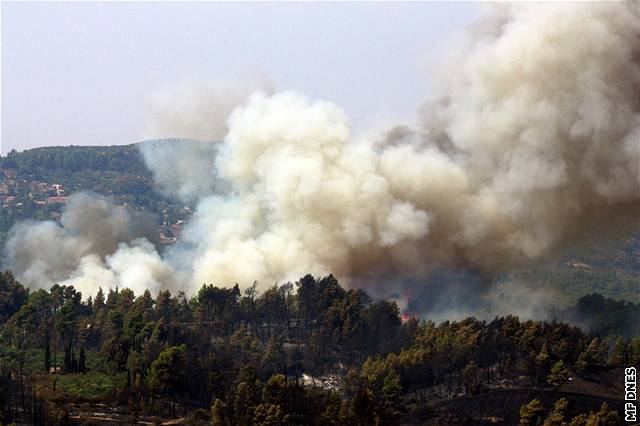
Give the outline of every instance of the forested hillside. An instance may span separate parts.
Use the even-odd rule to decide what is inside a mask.
[[[576,299],[588,293],[597,292],[612,298],[628,300],[640,304],[640,232],[635,234],[616,237],[599,236],[596,241],[592,241],[581,247],[575,247],[564,253],[550,255],[540,259],[534,260],[518,268],[512,272],[511,277],[520,281],[537,285],[543,285],[547,284],[560,291],[561,298],[558,302],[564,305],[574,303]]]
[[[517,424],[540,424],[546,417],[548,424],[615,425],[621,421],[623,366],[640,365],[640,340],[637,321],[630,337],[622,338],[615,322],[603,328],[598,321],[616,302],[602,299],[598,317],[592,311],[594,304],[588,301],[575,309],[593,317],[595,328],[607,333],[590,334],[564,322],[523,321],[512,315],[482,322],[473,318],[437,324],[412,318],[402,320],[395,302],[372,301],[363,290],[344,290],[332,275],[317,280],[310,276],[259,293],[254,286],[246,290],[205,285],[192,297],[163,291],[154,298],[149,292],[137,295],[128,289],[101,290],[94,298],[85,298],[72,287],[54,286],[49,290],[27,291],[7,272],[0,274],[0,410],[0,423],[51,424],[133,424],[139,421],[154,424],[272,425]],[[639,306],[628,304],[628,313],[638,319]]]
[[[0,163],[0,168],[14,170],[19,174],[38,173],[45,176],[54,171],[72,172],[79,172],[87,170],[98,171],[116,171],[137,174],[149,174],[139,154],[135,145],[93,146],[73,146],[66,146],[45,147],[26,150],[19,153],[14,150],[4,157]]]
[[[19,182],[54,182],[63,185],[69,193],[81,190],[89,190],[104,194],[123,195],[130,195],[134,201],[142,205],[153,196],[151,189],[151,175],[144,163],[135,144],[124,146],[96,147],[46,147],[33,149],[18,153],[13,151],[0,160],[0,167],[6,175],[15,176],[17,186],[14,191],[19,190]]]
[[[596,243],[537,260],[507,273],[508,278],[559,291],[552,322],[521,320],[514,316],[438,323],[402,315],[394,302],[373,300],[363,290],[344,290],[332,276],[317,280],[310,276],[260,293],[253,287],[245,290],[204,285],[196,295],[173,294],[165,290],[156,295],[115,288],[102,290],[93,298],[72,288],[57,285],[48,290],[27,290],[6,271],[0,277],[0,423],[47,424],[104,424],[108,421],[231,425],[320,424],[324,425],[417,424],[539,424],[617,424],[620,420],[622,367],[640,363],[640,311],[638,298],[640,237],[601,238]],[[21,218],[58,219],[69,195],[84,189],[110,196],[115,204],[152,213],[157,219],[158,232],[172,242],[191,209],[159,192],[135,145],[107,147],[47,147],[12,154],[0,159],[2,207],[0,221],[3,242],[10,227]]]
[[[79,191],[90,191],[112,197],[115,204],[124,205],[131,209],[148,211],[157,218],[159,228],[164,222],[167,229],[178,220],[184,217],[184,206],[156,191],[151,173],[145,165],[136,144],[121,146],[95,147],[90,146],[46,147],[33,149],[18,153],[13,151],[0,159],[0,200],[2,204],[0,211],[0,249],[4,246],[9,229],[18,221],[33,218],[42,220],[59,217],[60,210],[66,204],[68,196]],[[180,140],[167,140],[168,143],[180,143]]]

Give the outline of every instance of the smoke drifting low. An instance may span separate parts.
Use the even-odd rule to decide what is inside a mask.
[[[423,105],[416,128],[402,126],[376,136],[353,134],[346,113],[331,102],[313,101],[298,93],[254,93],[233,110],[226,122],[224,141],[202,155],[199,149],[174,150],[161,144],[141,149],[155,175],[183,199],[198,199],[197,212],[186,230],[183,243],[171,249],[163,261],[143,240],[123,241],[115,252],[95,250],[89,241],[82,246],[90,247],[61,260],[33,257],[26,242],[50,235],[73,247],[65,238],[85,238],[81,233],[62,231],[51,224],[21,225],[26,232],[15,232],[9,248],[19,276],[35,280],[61,263],[94,260],[120,280],[130,276],[117,265],[137,265],[136,286],[159,287],[170,274],[194,288],[204,282],[225,285],[259,283],[265,287],[309,274],[332,274],[352,286],[381,287],[386,277],[432,287],[435,270],[479,271],[478,277],[492,277],[511,265],[578,241],[595,232],[610,232],[635,226],[640,210],[640,8],[638,3],[566,3],[502,5],[471,29],[465,50],[447,59],[436,100]],[[191,102],[189,96],[172,105],[185,128],[196,131],[179,135],[210,140],[220,133],[219,117],[226,116],[235,100],[223,94],[219,103]],[[83,268],[62,268],[75,273],[55,277],[84,279]],[[182,159],[201,175],[184,170],[172,176]],[[465,280],[464,292],[487,288],[485,284],[473,285],[474,280]],[[442,300],[447,301],[448,279],[441,279]],[[217,179],[227,183],[223,194],[215,190]],[[148,260],[116,261],[135,254]],[[213,106],[217,113],[202,113]]]
[[[109,200],[94,194],[78,193],[71,196],[70,203],[65,207],[59,224],[53,221],[24,221],[13,227],[6,245],[8,256],[7,265],[23,283],[34,288],[47,288],[56,283],[72,285],[87,295],[94,294],[100,285],[107,287],[128,287],[139,293],[147,289],[158,291],[162,285],[167,285],[171,267],[163,263],[149,239],[155,231],[150,225],[151,219],[143,215],[133,215],[123,208],[113,206]]]

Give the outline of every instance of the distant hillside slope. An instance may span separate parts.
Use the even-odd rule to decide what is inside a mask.
[[[90,179],[109,177],[113,174],[125,173],[129,175],[149,177],[151,176],[135,144],[129,145],[101,147],[86,146],[50,147],[35,148],[18,153],[13,151],[0,159],[0,169],[7,171],[14,171],[18,177],[41,181],[63,180],[71,186],[76,183],[81,185],[85,183],[90,185],[86,189],[93,189],[101,183]]]
[[[183,218],[181,211],[184,205],[156,191],[151,172],[146,166],[136,144],[117,146],[94,146],[42,147],[19,152],[12,151],[6,156],[0,158],[0,249],[4,247],[9,229],[18,221],[31,218],[40,220],[56,218],[66,201],[66,197],[78,191],[90,191],[113,197],[118,205],[126,205],[132,209],[148,211],[158,217],[158,226],[164,224],[168,226]],[[192,142],[176,139],[162,140],[170,144]]]
[[[620,238],[599,238],[597,242],[591,245],[570,250],[563,254],[536,260],[520,267],[512,272],[511,276],[520,281],[537,285],[547,285],[558,290],[561,296],[557,304],[566,305],[575,303],[577,299],[586,294],[596,292],[610,298],[627,300],[640,304],[640,231],[634,235]]]

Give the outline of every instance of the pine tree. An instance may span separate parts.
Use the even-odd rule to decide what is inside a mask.
[[[565,421],[566,415],[568,410],[569,402],[566,398],[562,398],[554,404],[554,408],[552,412],[548,416],[542,426],[561,426],[567,423]]]
[[[577,360],[576,365],[579,369],[583,371],[594,365],[599,364],[605,364],[605,352],[602,345],[597,337],[595,337],[581,354]]]
[[[628,356],[627,355],[627,346],[624,341],[620,336],[616,341],[611,355],[609,361],[610,365],[618,366],[622,366],[626,364]]]
[[[608,405],[604,401],[599,411],[595,414],[592,410],[587,416],[582,415],[577,417],[573,419],[571,425],[600,426],[614,426],[618,424],[618,414],[615,410],[609,409]],[[584,419],[584,422],[581,420]]]
[[[569,370],[565,367],[564,362],[560,359],[551,369],[551,371],[547,379],[547,382],[554,387],[555,391],[556,390],[569,379],[570,374]]]
[[[105,303],[105,300],[104,293],[101,287],[99,287],[99,289],[96,295],[96,296],[93,306],[98,310],[104,307]]]
[[[400,395],[402,388],[399,377],[395,370],[391,370],[384,379],[382,388],[385,398],[391,399],[395,399]]]
[[[224,404],[221,400],[216,398],[211,408],[211,424],[214,426],[225,426],[229,424],[224,413],[225,408]]]
[[[324,411],[321,414],[319,423],[323,425],[328,425],[335,424],[339,421],[341,414],[340,415],[343,404],[343,401],[341,400],[340,395],[336,392],[331,392],[326,402]]]
[[[544,413],[544,409],[541,402],[537,399],[533,399],[528,405],[523,405],[520,409],[520,425],[525,426],[535,426],[540,424]]]
[[[597,422],[594,424],[605,426],[614,426],[618,424],[618,418],[619,420],[618,412],[614,410],[609,408],[607,403],[603,402],[599,411],[596,415]]]
[[[253,424],[268,426],[287,424],[290,415],[285,414],[282,406],[269,403],[264,403],[255,407],[252,423]]]

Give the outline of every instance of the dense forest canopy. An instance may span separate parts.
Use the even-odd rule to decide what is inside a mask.
[[[449,419],[450,424],[469,424],[492,414],[510,424],[523,416],[577,418],[576,425],[599,419],[606,425],[616,424],[619,405],[616,386],[605,392],[590,389],[614,381],[616,368],[640,363],[639,306],[593,295],[584,298],[566,314],[590,319],[594,334],[562,322],[523,321],[512,315],[484,322],[470,317],[462,321],[437,323],[413,318],[402,319],[395,302],[373,301],[363,290],[343,289],[332,275],[317,280],[310,276],[263,291],[205,285],[192,297],[163,290],[154,298],[148,291],[137,295],[128,289],[101,289],[95,297],[85,298],[70,285],[29,292],[6,271],[0,277],[0,362],[0,423],[21,420],[43,425],[90,421],[89,406],[108,400],[123,408],[125,422],[156,416],[167,418],[186,416],[188,424],[421,424]],[[512,391],[520,405],[505,407],[487,407],[482,416],[463,400]],[[465,407],[452,417],[447,402],[456,400]]]
[[[19,174],[25,174],[44,175],[55,171],[78,172],[85,170],[100,171],[111,171],[124,172],[128,174],[150,175],[135,145],[93,146],[71,146],[59,146],[30,149],[19,153],[13,150],[0,160],[0,168],[15,171]]]

